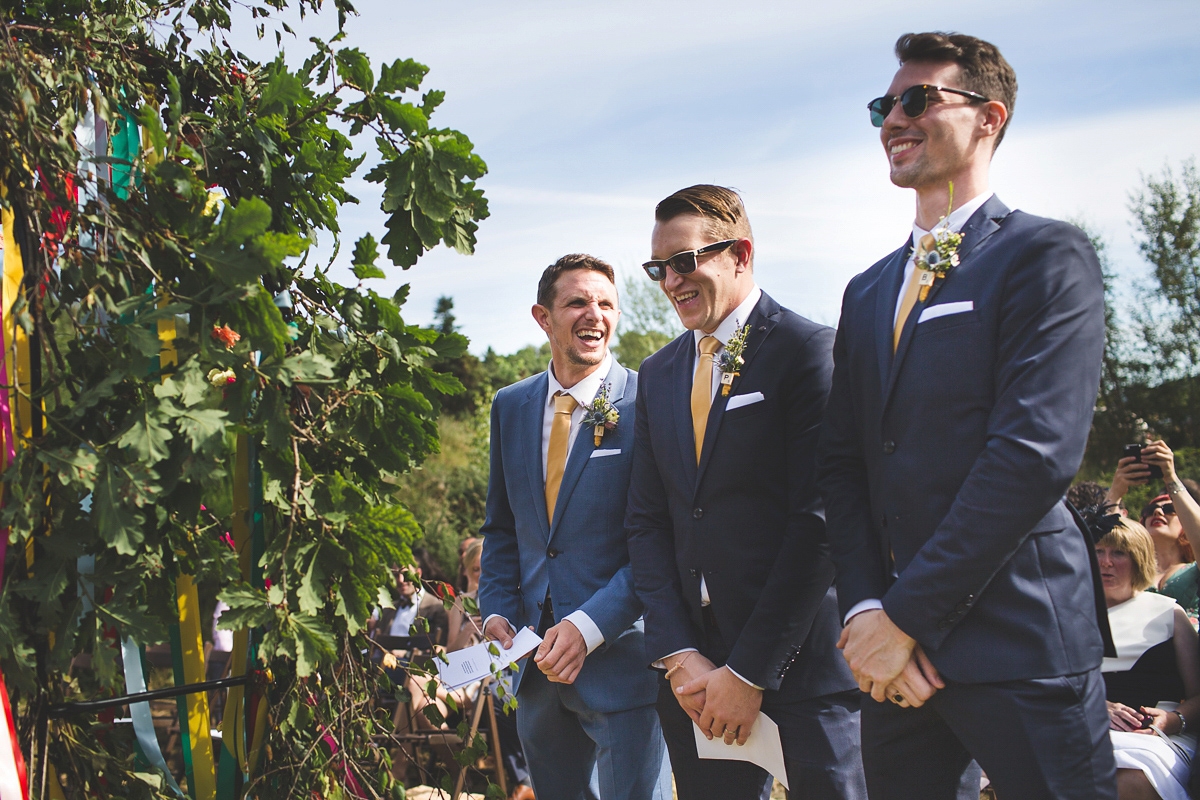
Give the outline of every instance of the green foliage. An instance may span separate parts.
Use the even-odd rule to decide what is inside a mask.
[[[644,359],[664,346],[683,332],[683,328],[673,307],[660,285],[650,281],[643,275],[631,275],[625,279],[620,298],[621,316],[619,325],[620,337],[611,350],[622,365],[637,370]]]
[[[1196,324],[1200,317],[1200,178],[1193,160],[1182,165],[1178,178],[1168,166],[1159,177],[1146,177],[1142,188],[1131,195],[1130,207],[1138,230],[1138,248],[1151,267],[1154,282],[1150,307],[1137,318],[1155,370],[1164,377],[1194,376],[1196,363],[1200,358],[1200,328]]]
[[[390,778],[380,782],[372,738],[389,727],[368,712],[380,673],[371,663],[363,630],[394,565],[408,563],[419,521],[392,499],[394,479],[438,451],[438,410],[463,384],[436,367],[465,353],[464,337],[406,324],[399,311],[407,291],[389,297],[335,283],[301,259],[318,230],[338,234],[338,209],[356,201],[345,188],[360,164],[384,189],[387,232],[379,242],[369,233],[355,244],[350,264],[359,279],[384,276],[378,244],[403,268],[439,242],[469,253],[487,205],[474,182],[486,169],[464,134],[431,125],[441,92],[419,92],[427,68],[408,59],[375,69],[360,51],[340,46],[340,32],[293,72],[281,59],[255,64],[227,48],[220,33],[231,25],[227,0],[158,4],[142,0],[33,2],[6,5],[0,24],[0,161],[7,208],[16,210],[30,279],[12,312],[32,339],[41,376],[29,392],[44,412],[34,437],[8,470],[1,524],[12,530],[0,618],[0,665],[21,714],[22,741],[28,743],[48,704],[124,691],[114,643],[127,635],[146,645],[164,642],[175,619],[175,578],[186,573],[229,603],[221,626],[263,628],[257,657],[273,674],[264,773],[252,777],[249,793],[260,797],[337,796],[344,774],[390,795]],[[75,796],[165,797],[162,785],[136,764],[129,732],[95,734],[96,720],[85,716],[50,723],[48,750],[27,753],[40,786],[42,757],[52,762]],[[231,529],[234,450],[240,435],[252,444],[261,473],[265,551],[255,567],[270,584],[244,579],[223,534]],[[142,146],[127,160],[97,158],[92,168],[113,167],[114,183],[90,184],[80,211],[65,218],[66,178],[79,170],[74,130],[91,110],[114,130],[136,119]],[[174,357],[160,360],[161,333],[173,334]],[[252,9],[263,34],[270,8]],[[302,14],[319,9],[317,0],[297,0]],[[353,10],[345,0],[334,0],[340,19]],[[336,756],[322,743],[326,734],[339,743]]]

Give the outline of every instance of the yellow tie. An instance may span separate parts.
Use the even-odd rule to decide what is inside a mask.
[[[929,251],[936,243],[934,237],[930,234],[925,234],[918,242],[914,259],[914,267],[904,293],[894,327],[893,340],[893,353],[897,348],[900,337],[907,319],[916,303],[919,291],[921,273],[925,271],[917,264]]]
[[[574,398],[564,392],[557,392],[554,397],[555,413],[552,422],[551,433],[548,447],[545,492],[548,520],[552,523],[558,493],[564,473],[571,419],[571,415],[577,404]]]
[[[721,342],[713,336],[704,336],[699,343],[700,354],[697,360],[691,395],[691,410],[697,463],[699,462],[712,400],[713,355],[721,346]]]

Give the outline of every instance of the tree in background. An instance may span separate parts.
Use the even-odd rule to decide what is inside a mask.
[[[645,358],[660,349],[683,332],[682,326],[670,301],[658,285],[641,274],[626,276],[619,301],[621,316],[618,328],[619,338],[611,350],[621,364],[631,369],[638,369]]]
[[[1180,476],[1200,478],[1200,439],[1196,411],[1200,396],[1200,373],[1195,365],[1200,348],[1200,180],[1194,162],[1186,162],[1177,173],[1167,166],[1159,176],[1148,176],[1129,198],[1138,249],[1150,267],[1149,275],[1136,284],[1134,300],[1119,297],[1114,285],[1115,271],[1107,255],[1105,243],[1093,230],[1087,233],[1099,252],[1105,275],[1107,335],[1100,394],[1081,476],[1103,481],[1110,478],[1124,445],[1162,437],[1174,451]],[[1126,503],[1136,509],[1159,488],[1148,486],[1132,489]]]
[[[350,262],[358,279],[381,277],[380,244],[392,264],[406,268],[439,242],[468,253],[487,206],[475,182],[486,170],[466,135],[430,123],[443,94],[420,88],[428,68],[405,58],[376,68],[338,35],[314,45],[302,67],[252,62],[225,45],[230,0],[5,0],[0,20],[0,165],[6,235],[5,333],[16,352],[15,423],[23,440],[5,474],[1,522],[10,538],[0,605],[0,670],[11,691],[34,796],[64,788],[70,797],[174,797],[174,792],[139,751],[129,727],[69,705],[127,691],[118,649],[175,641],[184,659],[196,613],[187,586],[216,587],[228,606],[221,627],[255,630],[248,655],[262,670],[244,716],[227,717],[219,758],[221,791],[267,798],[400,796],[375,738],[392,727],[369,712],[380,686],[364,630],[374,607],[389,600],[390,567],[407,562],[417,522],[391,499],[394,480],[437,450],[437,409],[461,384],[432,366],[465,352],[462,335],[405,324],[399,312],[407,290],[390,297],[337,284],[306,255],[318,231],[337,236],[339,208],[356,200],[345,187],[357,168],[382,188],[387,232],[356,241]],[[190,751],[189,791],[208,797],[216,776],[203,773],[203,746]],[[188,707],[196,740],[207,741],[208,719]],[[272,9],[252,7],[263,36]],[[318,12],[320,0],[296,0],[301,14]],[[354,10],[347,0],[332,0],[341,21]],[[184,660],[176,682],[192,682]]]

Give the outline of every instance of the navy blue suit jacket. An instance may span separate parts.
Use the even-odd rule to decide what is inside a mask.
[[[633,446],[637,374],[620,366],[614,358],[607,378],[610,400],[618,410],[619,422],[596,447],[591,426],[579,427],[565,466],[552,524],[547,520],[541,447],[548,378],[544,372],[499,391],[493,401],[491,419],[490,470],[478,604],[485,619],[494,614],[505,617],[515,628],[537,627],[541,615],[540,604],[549,589],[556,623],[581,608],[599,628],[606,641],[587,657],[574,685],[593,711],[610,712],[650,705],[657,694],[653,675],[644,665],[642,606],[634,591],[623,525]],[[538,669],[529,658],[521,670]]]
[[[814,478],[816,440],[829,386],[833,331],[789,312],[764,293],[750,316],[744,363],[728,397],[718,392],[711,407],[700,462],[696,462],[690,406],[695,357],[694,337],[690,330],[645,361],[640,371],[636,445],[626,525],[637,590],[646,607],[646,653],[651,662],[688,647],[716,657],[705,638],[701,610],[700,575],[705,577],[717,626],[728,652],[724,662],[739,675],[766,689],[779,690],[787,674],[790,696],[811,697],[854,688],[854,683],[835,644],[840,631],[821,502]]]
[[[961,262],[910,313],[893,357],[892,320],[909,251],[907,244],[850,281],[845,293],[835,351],[833,386],[822,435],[820,471],[843,614],[862,599],[880,598],[891,620],[920,643],[943,675],[961,682],[993,682],[1079,673],[1097,666],[1102,657],[1091,549],[1062,499],[1081,462],[1097,393],[1104,339],[1103,286],[1097,256],[1083,233],[1071,225],[1009,210],[994,196],[966,222],[959,250]]]

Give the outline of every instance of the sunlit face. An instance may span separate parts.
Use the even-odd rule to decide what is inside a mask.
[[[1133,570],[1132,558],[1126,550],[1105,546],[1095,547],[1104,593],[1109,607],[1125,601],[1133,596],[1132,580]]]
[[[749,290],[750,277],[747,250],[751,246],[749,240],[743,240],[726,250],[700,255],[694,272],[682,276],[668,268],[660,287],[668,297],[685,328],[710,333],[735,309]],[[653,259],[666,259],[685,250],[696,250],[720,240],[708,231],[705,218],[694,214],[685,214],[655,224],[651,243]]]
[[[879,134],[889,162],[891,180],[897,186],[916,189],[945,187],[950,180],[960,184],[977,157],[990,158],[992,145],[975,136],[986,105],[955,94],[934,91],[929,93],[927,110],[916,118],[910,118],[904,112],[900,103],[896,103],[885,119]],[[898,96],[910,87],[923,84],[961,88],[960,69],[955,63],[930,63],[911,62],[901,65],[888,90],[889,95]]]
[[[561,362],[575,368],[587,369],[599,365],[605,357],[620,314],[615,286],[603,273],[586,269],[576,269],[561,274],[556,282],[556,292],[550,308],[538,304],[533,307],[534,317],[549,339],[553,360],[556,365]],[[555,374],[561,382],[567,376]]]
[[[1142,524],[1152,536],[1178,539],[1182,534],[1182,525],[1176,513],[1168,514],[1162,509],[1169,503],[1165,502],[1156,504],[1142,520]]]

